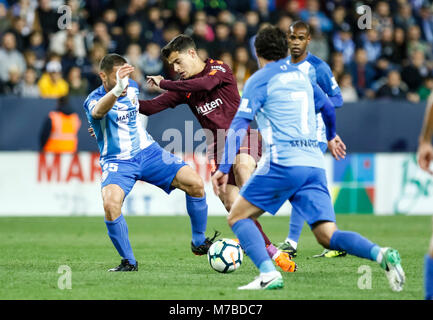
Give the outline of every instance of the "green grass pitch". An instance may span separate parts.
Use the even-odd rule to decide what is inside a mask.
[[[131,242],[139,265],[139,272],[129,273],[110,273],[106,270],[119,264],[120,258],[109,240],[102,217],[38,217],[0,218],[0,299],[208,299],[411,299],[423,299],[423,260],[431,234],[431,217],[421,216],[392,216],[382,217],[366,215],[337,215],[338,227],[343,230],[357,231],[380,245],[392,246],[400,251],[407,279],[404,291],[398,294],[391,291],[383,271],[376,263],[350,256],[331,259],[313,259],[312,255],[320,253],[322,249],[315,241],[309,229],[305,225],[300,241],[297,261],[299,268],[296,273],[283,274],[285,285],[283,290],[246,292],[236,290],[237,286],[243,285],[253,280],[257,272],[251,260],[246,256],[240,269],[231,274],[219,274],[211,269],[205,256],[194,256],[190,250],[190,228],[188,216],[161,217],[127,217]],[[289,217],[265,217],[260,218],[265,231],[274,242],[280,242],[286,237]],[[209,236],[213,228],[222,231],[222,237],[234,238],[224,217],[210,217],[208,224]],[[59,274],[57,269],[62,265],[68,265],[72,271],[72,289],[58,289]],[[364,265],[371,267],[371,289],[358,289],[358,279],[365,274],[358,273],[358,268]]]

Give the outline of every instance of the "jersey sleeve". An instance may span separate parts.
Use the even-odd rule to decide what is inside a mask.
[[[184,103],[184,99],[180,93],[172,91],[168,91],[152,99],[148,100],[139,100],[139,112],[143,114],[148,116],[159,112],[168,108],[174,108],[178,105]]]
[[[256,78],[250,78],[246,83],[238,110],[236,116],[244,118],[249,120],[253,120],[256,113],[263,105],[266,100],[267,90],[267,86],[266,82],[261,83],[253,80]]]
[[[88,97],[85,101],[83,106],[88,116],[88,117],[93,118],[92,116],[92,112],[98,101],[99,101],[100,97],[91,94]]]
[[[192,79],[172,81],[170,80],[162,80],[160,83],[160,87],[163,89],[175,91],[197,92],[198,91],[209,91],[223,83],[228,81],[229,70],[223,66],[212,66],[210,71],[206,74],[201,77],[199,77]]]
[[[329,96],[335,107],[341,107],[343,103],[342,97],[341,95],[341,91],[335,78],[330,68],[327,64],[323,62],[318,67],[316,75],[318,84],[328,96]]]
[[[314,100],[316,112],[321,112],[324,123],[325,123],[327,140],[331,140],[335,137],[336,133],[336,121],[335,110],[334,106],[330,100],[319,86],[313,83],[314,96]]]

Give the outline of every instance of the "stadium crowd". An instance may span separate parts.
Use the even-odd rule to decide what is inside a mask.
[[[241,91],[245,81],[257,68],[253,46],[255,35],[262,26],[273,23],[286,32],[293,21],[302,20],[310,23],[312,32],[309,51],[328,62],[340,86],[345,102],[379,98],[404,99],[414,102],[425,100],[433,88],[433,4],[427,0],[360,1],[338,0],[169,0],[0,0],[0,94],[29,97],[57,98],[67,94],[84,96],[100,85],[98,74],[98,63],[105,54],[114,52],[124,55],[135,68],[132,78],[142,86],[143,95],[151,96],[157,93],[154,88],[147,87],[145,76],[160,74],[173,80],[176,76],[160,57],[160,49],[171,39],[182,32],[192,36],[198,47],[202,58],[210,57],[222,60],[232,67]],[[371,12],[371,28],[359,28],[359,21]],[[360,10],[361,5],[369,6],[371,11]],[[65,20],[65,12],[70,12],[71,20]],[[57,10],[67,4],[69,11]]]

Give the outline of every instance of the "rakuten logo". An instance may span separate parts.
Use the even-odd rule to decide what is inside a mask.
[[[206,115],[213,111],[219,106],[223,104],[223,101],[219,98],[216,99],[216,100],[209,102],[201,106],[197,106],[195,107],[197,111],[200,115]]]

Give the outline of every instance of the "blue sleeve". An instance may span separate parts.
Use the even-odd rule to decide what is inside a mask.
[[[329,66],[323,61],[319,66],[316,73],[317,83],[328,96],[336,108],[343,106],[343,101],[341,91],[335,78]]]
[[[336,122],[335,109],[333,104],[323,91],[318,85],[313,85],[314,93],[314,100],[315,104],[316,112],[321,112],[324,123],[325,123],[327,140],[331,140],[335,137],[336,133]]]
[[[256,77],[257,73],[256,72],[246,83],[243,92],[242,98],[236,115],[242,117],[246,119],[253,120],[256,113],[263,105],[266,100],[267,90],[267,81],[256,81],[260,77]]]
[[[240,116],[236,115],[232,122],[227,134],[224,151],[220,164],[218,169],[224,173],[228,173],[231,167],[243,141],[246,135],[249,125],[252,120],[246,119]]]

